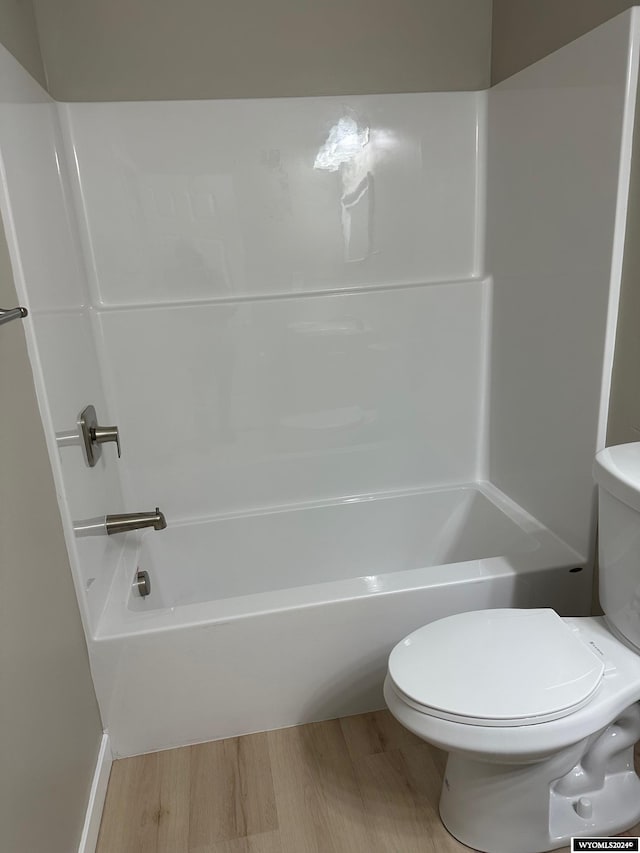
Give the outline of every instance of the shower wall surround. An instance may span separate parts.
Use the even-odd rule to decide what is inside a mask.
[[[479,472],[485,288],[481,282],[483,137],[486,93],[439,94],[179,103],[72,104],[64,108],[86,219],[85,237],[112,403],[126,449],[125,503],[133,507],[159,504],[172,520],[404,488],[475,480]]]
[[[70,145],[77,163],[91,242],[95,296],[102,306],[129,306],[247,296],[261,297],[333,290],[338,288],[450,280],[469,277],[480,272],[476,218],[478,129],[486,101],[485,92],[259,100],[69,104],[63,107],[70,130]]]
[[[306,701],[321,670],[329,681],[340,656],[352,714],[376,701],[380,667],[394,639],[407,634],[407,609],[424,622],[423,603],[434,600],[426,586],[418,599],[400,572],[387,601],[374,584],[369,602],[335,602],[328,618],[320,606],[262,614],[260,623],[241,618],[160,629],[127,599],[141,537],[75,537],[74,524],[110,513],[163,509],[171,527],[181,522],[403,493],[492,479],[517,502],[521,528],[532,514],[570,546],[588,570],[556,581],[538,577],[537,595],[556,582],[567,600],[589,601],[593,535],[591,460],[604,439],[625,223],[638,53],[638,14],[630,11],[489,92],[270,100],[55,105],[8,52],[0,47],[0,198],[19,295],[31,311],[24,324],[103,718],[121,754],[239,731],[236,696],[245,696],[247,726],[281,725],[336,713],[340,701]],[[86,468],[79,443],[59,442],[90,402],[104,423],[120,425],[123,457],[108,444],[96,469]],[[499,588],[485,585],[482,602],[531,604],[530,581],[510,570],[509,555],[501,552]],[[296,685],[283,681],[277,701],[267,673],[287,667],[283,655],[293,645],[300,662]],[[260,645],[265,656],[263,694],[236,674]],[[440,616],[449,612],[456,570],[438,567]],[[182,713],[194,684],[203,692],[197,728]],[[480,556],[463,564],[471,585],[489,572]],[[225,692],[226,728],[208,729],[221,691]],[[153,717],[153,742],[146,739],[147,718],[131,723],[146,702]],[[117,610],[136,615],[136,632],[126,632],[126,619],[106,619]],[[355,676],[364,659],[370,682],[361,696]],[[229,673],[229,683],[212,683],[210,672]],[[172,682],[169,664],[186,677]],[[535,569],[536,545],[526,557]]]
[[[85,628],[90,634],[96,627],[123,544],[106,537],[75,538],[73,521],[102,515],[123,506],[117,465],[107,452],[95,470],[86,468],[80,445],[58,448],[55,436],[75,429],[77,416],[88,402],[94,402],[99,413],[108,413],[86,285],[86,275],[60,131],[57,106],[5,48],[0,46],[0,150],[3,188],[0,201],[18,296],[31,312],[25,330],[62,515],[65,534]]]
[[[594,549],[594,487],[591,470],[594,447],[604,447],[624,246],[638,68],[637,41],[638,12],[626,12],[490,90],[488,131],[487,264],[494,281],[490,413],[490,479],[581,553]]]

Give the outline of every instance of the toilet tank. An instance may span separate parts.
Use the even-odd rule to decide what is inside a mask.
[[[640,650],[640,442],[608,447],[596,455],[593,473],[598,486],[599,586],[600,602],[608,622],[636,648]]]

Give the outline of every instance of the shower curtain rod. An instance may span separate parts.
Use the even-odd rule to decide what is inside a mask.
[[[23,307],[19,307],[12,309],[0,309],[0,326],[15,319],[23,318],[28,315],[27,309]]]

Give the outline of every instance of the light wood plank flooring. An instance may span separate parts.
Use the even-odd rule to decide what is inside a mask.
[[[437,808],[446,755],[404,730],[386,710],[362,715],[171,750],[114,762],[96,853],[415,853],[454,853],[469,850],[449,835],[439,820]],[[640,825],[628,833],[638,835]]]

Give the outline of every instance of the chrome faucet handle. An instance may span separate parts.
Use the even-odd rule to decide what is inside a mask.
[[[119,430],[117,426],[109,426],[107,427],[97,426],[90,429],[90,434],[92,441],[97,444],[101,444],[111,442],[116,442],[118,458],[121,458],[121,447],[120,443]]]
[[[89,405],[79,414],[78,425],[83,442],[86,460],[89,467],[94,467],[101,455],[101,444],[113,441],[117,446],[118,457],[121,457],[119,430],[117,426],[99,426],[94,405]]]

